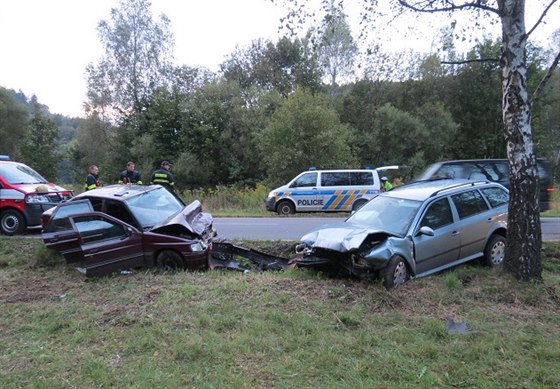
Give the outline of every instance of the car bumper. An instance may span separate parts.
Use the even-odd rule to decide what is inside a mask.
[[[273,212],[275,211],[275,204],[276,206],[275,198],[267,198],[265,201],[265,206],[266,210]]]

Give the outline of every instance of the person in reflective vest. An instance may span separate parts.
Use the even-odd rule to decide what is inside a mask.
[[[99,169],[97,165],[93,164],[89,166],[89,172],[86,178],[86,183],[84,187],[85,191],[89,191],[90,190],[95,189],[101,186],[101,183],[99,179]]]
[[[121,184],[131,184],[142,185],[141,176],[139,172],[135,171],[135,162],[130,160],[127,164],[127,169],[121,172],[120,175],[118,183]]]
[[[385,176],[381,178],[382,185],[381,186],[382,192],[386,192],[392,189],[393,187],[393,186],[390,181],[389,183],[387,176],[386,178]]]
[[[168,161],[162,161],[160,169],[156,170],[152,173],[151,182],[153,184],[159,184],[165,187],[171,191],[175,190],[174,189],[174,176],[170,171],[172,164]]]

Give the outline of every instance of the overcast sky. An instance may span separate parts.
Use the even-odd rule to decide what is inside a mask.
[[[110,20],[110,9],[118,6],[118,0],[0,0],[0,86],[24,92],[28,97],[35,94],[41,103],[49,106],[51,112],[72,116],[84,116],[83,103],[86,98],[85,66],[89,63],[97,63],[102,54],[96,27],[101,19]],[[253,39],[264,38],[277,41],[279,20],[285,12],[274,5],[268,0],[151,0],[154,18],[163,12],[169,17],[175,38],[175,56],[177,63],[194,67],[203,66],[216,70],[225,57],[234,51],[236,46],[247,47]],[[359,15],[355,8],[361,5],[362,0],[348,0],[350,18],[357,19]],[[393,34],[398,41],[394,44],[412,42],[411,38]],[[358,26],[356,21],[353,34],[358,37]],[[527,0],[527,4],[535,4],[538,0]],[[419,48],[419,43],[412,43],[412,47]],[[423,39],[427,46],[432,42]],[[528,15],[532,8],[528,6]],[[549,36],[552,27],[548,27]]]

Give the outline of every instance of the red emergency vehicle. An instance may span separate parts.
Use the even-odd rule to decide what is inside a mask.
[[[33,169],[22,163],[0,159],[0,233],[11,235],[24,232],[29,227],[40,227],[41,223],[40,218],[44,211],[72,197],[72,192],[55,184],[50,183]]]

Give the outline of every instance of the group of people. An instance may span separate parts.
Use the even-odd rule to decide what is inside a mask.
[[[163,161],[158,169],[153,172],[151,177],[150,184],[159,184],[166,187],[170,190],[173,190],[174,186],[174,177],[171,171],[172,163],[168,161]],[[119,176],[118,183],[121,184],[128,184],[143,185],[140,173],[136,169],[136,165],[134,161],[128,161],[126,170],[122,171]],[[99,176],[99,167],[93,163],[89,168],[84,189],[87,191],[98,188],[102,185]]]

